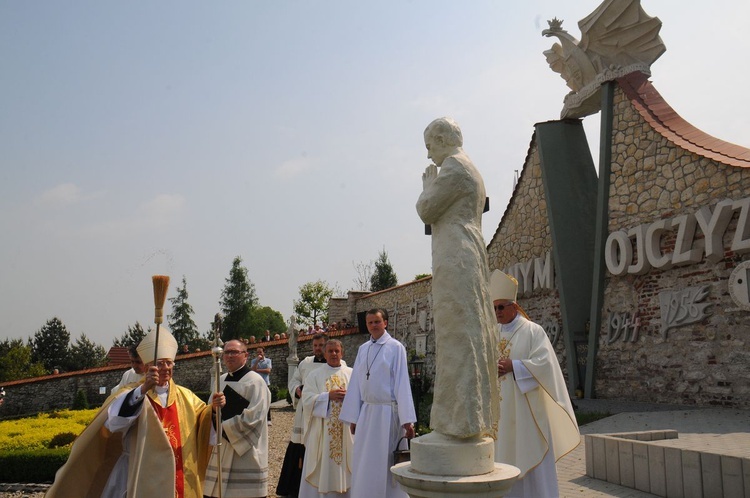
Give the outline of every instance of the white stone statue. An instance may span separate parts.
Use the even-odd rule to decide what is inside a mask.
[[[499,405],[496,366],[495,318],[489,293],[489,271],[486,247],[481,228],[481,219],[485,204],[485,188],[481,175],[462,148],[462,132],[451,118],[439,118],[430,123],[423,134],[429,157],[434,163],[427,167],[423,175],[423,189],[416,206],[419,216],[425,224],[432,225],[432,306],[436,345],[436,375],[431,421],[431,428],[440,434],[461,438],[488,435],[494,436],[497,428]]]
[[[297,359],[297,344],[298,332],[296,326],[296,318],[293,314],[290,319],[290,324],[287,330],[287,334],[289,351],[289,359]]]
[[[562,20],[555,19],[548,21],[549,27],[541,33],[548,37],[556,37],[561,41],[543,53],[553,71],[560,73],[572,91],[566,98],[561,118],[578,118],[598,112],[600,107],[600,88],[602,83],[639,71],[650,75],[650,65],[667,50],[659,35],[661,22],[658,18],[648,16],[642,8],[639,0],[605,0],[588,16],[578,23],[582,35],[580,42],[562,28]]]

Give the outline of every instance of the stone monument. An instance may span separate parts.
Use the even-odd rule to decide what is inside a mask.
[[[424,133],[425,146],[432,161],[423,174],[423,191],[417,202],[417,211],[423,222],[431,226],[432,242],[432,296],[436,351],[436,372],[430,434],[414,439],[411,444],[411,462],[395,465],[392,470],[402,487],[413,497],[444,496],[502,496],[512,485],[519,473],[516,467],[494,463],[494,440],[497,431],[499,402],[497,384],[495,318],[489,293],[489,270],[485,245],[481,229],[481,218],[485,204],[485,189],[482,177],[462,148],[463,140],[460,128],[451,118],[439,118],[430,123]]]
[[[296,327],[296,318],[293,314],[290,319],[290,324],[287,331],[287,335],[289,351],[289,355],[286,360],[287,362],[288,382],[293,378],[295,370],[299,363],[299,359],[297,353],[297,347],[298,331]]]
[[[599,112],[601,105],[601,86],[604,82],[613,80],[635,71],[650,75],[650,65],[667,50],[659,35],[662,23],[658,18],[648,16],[642,8],[639,0],[605,0],[588,16],[577,23],[582,33],[580,42],[561,27],[563,21],[556,18],[548,21],[549,27],[542,32],[543,36],[559,38],[560,43],[556,43],[549,49],[544,54],[552,70],[558,72],[572,91],[565,98],[561,118],[578,118]]]
[[[297,352],[297,347],[298,331],[296,327],[296,319],[293,314],[290,319],[290,324],[287,331],[286,335],[288,339],[289,354],[289,358],[297,360],[298,359]]]

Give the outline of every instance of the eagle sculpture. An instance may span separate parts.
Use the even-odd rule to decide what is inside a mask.
[[[548,22],[549,28],[542,31],[543,36],[556,37],[561,40],[543,53],[553,71],[558,72],[572,91],[566,96],[561,118],[578,118],[598,112],[600,108],[600,87],[602,83],[618,78],[635,71],[650,75],[650,65],[667,50],[659,35],[662,22],[656,17],[649,17],[641,7],[640,0],[605,0],[596,10],[578,23],[582,36],[580,42],[562,28],[562,21],[555,18]]]

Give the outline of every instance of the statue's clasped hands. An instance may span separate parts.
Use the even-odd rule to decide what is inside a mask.
[[[438,167],[434,164],[430,164],[425,170],[422,176],[423,184],[423,189],[425,189],[437,178],[438,174]]]

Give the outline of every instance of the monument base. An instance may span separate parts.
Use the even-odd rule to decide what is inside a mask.
[[[519,469],[513,466],[494,462],[494,439],[487,437],[458,438],[441,434],[437,432],[433,432],[411,440],[411,461],[391,466],[391,472],[404,490],[413,498],[463,497],[461,498],[501,497],[510,490],[520,473]]]
[[[497,498],[503,496],[509,492],[521,471],[517,468],[506,464],[495,463],[492,471],[485,474],[469,476],[441,475],[424,474],[413,470],[411,462],[405,462],[391,467],[391,471],[397,481],[408,495],[412,498],[437,498],[450,497],[473,498]]]
[[[494,439],[487,437],[458,438],[441,434],[435,431],[414,439],[410,442],[412,468],[417,472],[425,474],[436,475],[471,476],[489,473],[494,470]]]

